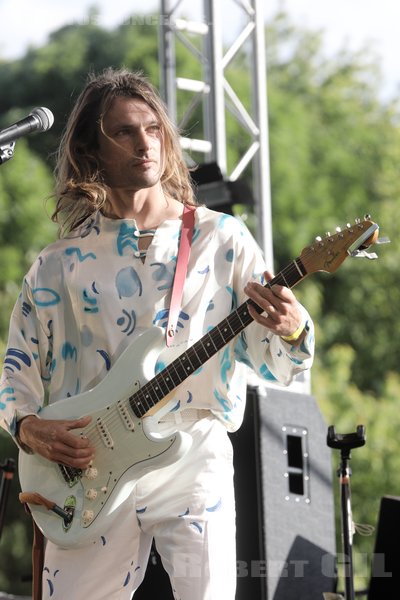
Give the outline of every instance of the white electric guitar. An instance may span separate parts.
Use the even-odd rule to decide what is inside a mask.
[[[85,471],[48,461],[35,453],[31,455],[21,451],[19,457],[19,474],[22,492],[20,498],[29,505],[33,517],[46,538],[63,547],[77,547],[92,543],[112,525],[113,519],[118,517],[118,509],[128,498],[137,480],[146,473],[173,463],[183,456],[191,445],[190,435],[178,432],[164,439],[156,428],[161,417],[173,407],[172,394],[175,388],[207,361],[253,321],[248,310],[248,304],[263,312],[249,299],[155,376],[154,370],[157,359],[165,345],[165,331],[157,326],[145,332],[126,349],[102,381],[94,388],[76,396],[67,398],[45,407],[39,415],[44,419],[65,419],[91,415],[92,422],[76,434],[88,437],[96,452],[93,464]],[[319,271],[334,272],[348,255],[366,254],[362,251],[377,240],[379,228],[367,216],[333,235],[318,238],[272,280],[266,286],[276,283],[291,288],[310,274]]]

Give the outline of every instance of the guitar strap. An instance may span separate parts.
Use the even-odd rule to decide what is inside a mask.
[[[196,207],[185,205],[182,218],[182,222],[181,235],[179,244],[177,261],[170,304],[169,315],[166,333],[166,345],[169,347],[172,343],[176,330],[178,322],[184,283],[186,278],[188,263],[190,255],[192,237],[193,235],[195,211]]]

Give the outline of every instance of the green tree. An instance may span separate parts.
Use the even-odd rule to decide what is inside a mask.
[[[352,55],[343,51],[328,61],[323,59],[320,35],[293,29],[286,15],[280,14],[266,32],[269,72],[269,89],[272,207],[274,226],[274,246],[277,265],[285,264],[318,235],[324,236],[328,230],[334,233],[336,226],[344,226],[369,212],[380,226],[382,234],[392,239],[391,246],[379,248],[380,261],[348,260],[334,277],[318,277],[307,285],[322,286],[321,307],[324,323],[323,351],[335,342],[348,343],[356,350],[351,379],[363,389],[380,393],[387,371],[397,369],[396,357],[399,353],[399,322],[391,308],[400,302],[400,292],[397,282],[396,256],[399,243],[396,234],[399,226],[400,210],[397,199],[400,191],[400,183],[397,175],[400,141],[398,123],[399,105],[394,102],[384,105],[379,99],[379,81],[377,65],[368,54],[361,52]],[[391,340],[391,349],[388,353],[387,340]]]
[[[9,162],[2,164],[0,172],[0,299],[2,306],[0,317],[0,335],[3,340],[8,329],[9,315],[11,307],[14,302],[22,281],[23,277],[37,252],[47,243],[55,238],[56,229],[49,219],[48,214],[52,208],[52,201],[45,202],[52,192],[52,179],[50,170],[43,160],[28,148],[25,140],[21,139],[16,142],[14,156]]]

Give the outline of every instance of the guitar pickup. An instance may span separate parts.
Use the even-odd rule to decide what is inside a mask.
[[[108,429],[103,420],[99,417],[96,420],[96,427],[99,434],[104,444],[107,448],[112,449],[114,448],[114,444],[113,439]]]
[[[117,407],[120,415],[125,426],[129,431],[134,431],[135,427],[135,424],[128,407],[126,400],[119,400],[117,403]]]

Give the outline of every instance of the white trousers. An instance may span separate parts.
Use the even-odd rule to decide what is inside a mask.
[[[130,600],[144,577],[153,538],[171,582],[175,600],[234,600],[236,585],[236,555],[232,447],[225,428],[218,420],[210,417],[194,422],[182,422],[178,428],[192,434],[193,444],[186,456],[173,465],[160,469],[142,477],[137,483],[130,502],[125,503],[124,510],[105,535],[88,547],[73,549],[62,549],[49,542],[46,546],[43,580],[43,600]],[[171,431],[171,424],[163,423],[164,431]]]

